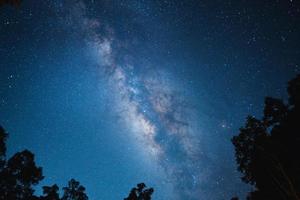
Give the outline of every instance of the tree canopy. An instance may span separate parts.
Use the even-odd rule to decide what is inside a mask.
[[[232,138],[232,142],[235,148],[235,152],[238,169],[242,174],[242,180],[254,186],[255,190],[249,193],[247,199],[252,200],[272,199],[273,200],[300,200],[300,161],[298,157],[300,150],[300,74],[297,77],[289,82],[287,90],[289,95],[289,98],[287,103],[279,99],[267,97],[265,99],[264,115],[262,119],[257,119],[252,116],[248,116],[245,125],[241,128],[238,135]]]
[[[128,197],[123,200],[151,200],[151,195],[153,194],[154,190],[153,188],[147,188],[147,186],[143,183],[138,183],[136,187],[132,188]]]

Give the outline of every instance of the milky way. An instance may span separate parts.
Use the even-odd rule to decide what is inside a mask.
[[[183,199],[183,198],[196,199],[199,195],[201,186],[200,181],[201,171],[200,167],[201,161],[201,156],[199,143],[195,133],[195,127],[192,126],[194,119],[193,110],[188,108],[188,104],[180,92],[181,88],[174,88],[172,81],[166,77],[172,76],[167,72],[160,70],[146,72],[147,75],[135,74],[135,67],[126,63],[118,63],[113,56],[118,53],[118,49],[114,49],[114,43],[125,43],[117,38],[114,38],[113,31],[103,33],[104,25],[100,23],[101,19],[87,18],[85,4],[81,1],[71,8],[70,18],[74,19],[75,16],[76,21],[68,21],[73,27],[75,22],[84,35],[87,44],[93,53],[99,66],[99,73],[105,74],[106,78],[109,83],[115,108],[113,111],[120,115],[120,123],[130,129],[128,136],[131,140],[135,140],[135,145],[139,145],[141,150],[145,152],[146,159],[152,159],[155,164],[163,167],[166,175],[166,182],[172,182],[174,187],[174,198]]]

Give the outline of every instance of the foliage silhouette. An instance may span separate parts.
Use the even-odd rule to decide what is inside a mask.
[[[43,200],[57,200],[61,199],[59,197],[58,190],[59,192],[59,187],[55,184],[51,186],[43,186],[43,195],[45,196],[41,196],[40,199]]]
[[[73,179],[71,179],[68,184],[68,187],[64,187],[63,190],[64,190],[64,194],[62,198],[62,200],[87,200],[88,198],[86,194],[85,193],[85,188],[82,186],[81,186],[79,182]]]
[[[42,173],[42,169],[36,166],[34,160],[34,155],[30,151],[26,150],[19,152],[14,155],[8,160],[6,160],[6,147],[5,143],[8,135],[2,127],[0,127],[0,157],[1,161],[0,172],[0,199],[30,199],[33,195],[34,189],[31,187],[39,183],[39,181],[43,179]]]
[[[137,184],[137,187],[132,188],[128,197],[123,200],[151,200],[151,195],[153,194],[154,190],[153,188],[147,188],[145,184],[144,183],[141,183]]]
[[[252,200],[272,199],[273,200],[300,200],[300,161],[297,154],[300,152],[300,74],[296,78],[290,81],[288,87],[289,100],[286,105],[282,100],[269,97],[265,99],[264,117],[260,120],[250,116],[246,120],[245,126],[240,129],[239,135],[233,137],[232,142],[235,148],[235,152],[238,169],[243,175],[241,180],[254,186],[255,190],[249,193],[247,199]]]

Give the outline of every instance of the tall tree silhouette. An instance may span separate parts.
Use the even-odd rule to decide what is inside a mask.
[[[2,127],[0,125],[0,171],[2,171],[5,164],[6,154],[6,142],[8,135]]]
[[[245,126],[240,129],[239,135],[232,138],[232,142],[235,148],[238,169],[243,175],[241,180],[254,186],[256,190],[250,193],[247,198],[249,200],[260,200],[264,199],[283,200],[300,200],[300,161],[298,157],[300,150],[300,74],[296,78],[290,81],[288,87],[289,100],[286,105],[282,100],[269,97],[265,99],[264,117],[260,120],[250,116],[246,120]]]
[[[151,200],[151,195],[153,194],[154,190],[153,188],[147,188],[145,184],[144,183],[141,183],[137,184],[137,187],[132,188],[128,197],[123,200]]]

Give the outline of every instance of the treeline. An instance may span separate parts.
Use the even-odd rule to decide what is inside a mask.
[[[42,172],[42,168],[36,165],[34,158],[34,154],[27,150],[15,153],[11,158],[7,159],[6,156],[6,142],[8,135],[4,129],[0,125],[0,200],[88,200],[88,196],[85,191],[85,187],[78,182],[74,178],[69,181],[67,186],[62,188],[62,196],[60,197],[59,187],[55,184],[51,186],[43,186],[43,194],[39,196],[35,196],[33,187],[34,188],[44,177]],[[125,200],[151,200],[151,196],[154,191],[153,188],[147,188],[144,183],[139,183],[136,187],[132,189],[129,195]]]

